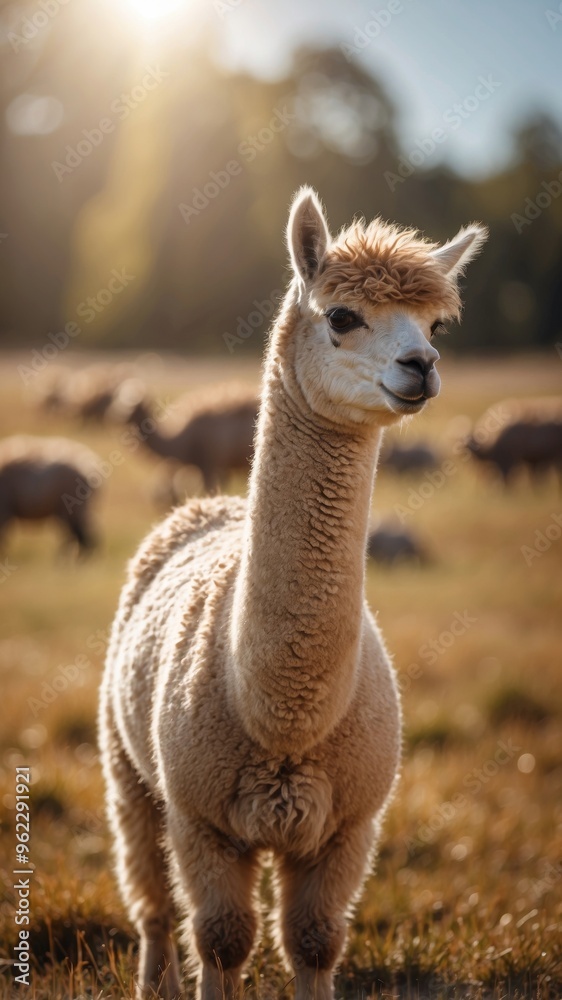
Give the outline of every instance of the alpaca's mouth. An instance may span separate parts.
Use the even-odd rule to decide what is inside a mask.
[[[381,387],[392,402],[400,411],[413,413],[419,411],[425,404],[428,398],[423,393],[416,397],[404,397],[390,390],[381,382]]]

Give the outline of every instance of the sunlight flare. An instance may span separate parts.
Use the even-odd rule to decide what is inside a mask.
[[[149,20],[159,19],[177,11],[185,5],[185,0],[126,0],[127,6],[137,15],[142,18]]]

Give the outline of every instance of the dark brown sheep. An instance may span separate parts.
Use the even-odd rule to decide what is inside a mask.
[[[76,370],[58,365],[50,365],[29,387],[28,396],[32,405],[41,410],[54,413],[84,422],[104,422],[122,383],[130,374],[130,365],[113,365],[97,364]]]
[[[401,562],[413,561],[421,565],[427,564],[431,561],[425,548],[412,533],[401,527],[387,522],[383,522],[369,532],[367,550],[368,557],[380,564],[391,565]]]
[[[505,483],[509,482],[520,468],[527,468],[533,475],[539,475],[553,468],[558,470],[562,468],[562,398],[547,397],[534,399],[506,400],[490,408],[478,422],[467,442],[466,446],[475,459],[492,464],[501,475]]]
[[[31,381],[29,386],[26,390],[26,397],[35,408],[46,413],[64,413],[66,409],[66,394],[69,382],[70,374],[69,370],[60,365],[50,364],[45,370],[38,373],[35,379]]]
[[[137,388],[136,397],[125,382],[122,394],[122,418],[136,427],[140,439],[153,453],[177,463],[196,467],[201,471],[205,492],[212,494],[225,487],[230,473],[236,470],[248,470],[252,452],[255,423],[258,409],[258,401],[255,392],[230,386],[210,387],[203,397],[187,396],[173,405],[175,416],[173,423],[168,426],[153,418],[150,406]]]
[[[121,385],[129,373],[128,369],[125,365],[111,366],[101,364],[88,367],[72,374],[67,383],[65,402],[67,412],[73,417],[84,422],[103,422],[107,417]]]
[[[53,518],[63,526],[77,543],[82,553],[96,545],[90,522],[90,499],[101,483],[98,457],[85,446],[65,438],[45,438],[26,436],[15,436],[0,441],[0,534],[15,520],[41,520]]]
[[[429,445],[422,443],[408,445],[395,442],[383,449],[379,464],[381,470],[389,470],[401,474],[421,473],[438,468],[440,460],[435,450]]]

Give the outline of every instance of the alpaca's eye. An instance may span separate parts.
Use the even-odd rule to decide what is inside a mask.
[[[344,333],[360,326],[364,325],[362,319],[354,312],[344,307],[337,307],[327,312],[326,316],[331,327],[335,332]]]
[[[433,323],[430,329],[432,339],[436,335],[446,334],[449,331],[447,331],[443,322],[438,320]]]

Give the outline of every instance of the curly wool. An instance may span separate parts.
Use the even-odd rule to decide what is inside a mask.
[[[316,194],[303,188],[291,209],[288,231],[294,276],[270,338],[247,502],[226,497],[188,503],[152,533],[133,563],[112,634],[101,700],[102,756],[121,887],[141,936],[139,997],[158,991],[167,1000],[178,1000],[181,993],[176,957],[169,931],[173,915],[169,880],[199,957],[201,1000],[234,999],[258,924],[257,892],[262,852],[273,851],[277,876],[279,936],[296,976],[296,1000],[333,1000],[332,971],[345,942],[345,916],[361,888],[399,768],[401,722],[399,699],[391,662],[365,598],[365,543],[377,457],[386,415],[399,416],[374,390],[363,407],[371,419],[356,422],[340,402],[319,391],[328,338],[312,330],[316,303],[331,291],[353,303],[373,302],[451,316],[459,310],[458,293],[444,269],[455,270],[479,232],[477,227],[439,259],[413,231],[357,223],[332,243]],[[391,362],[374,344],[370,365],[358,361],[355,378],[375,381]],[[423,342],[425,357],[437,354]]]
[[[325,297],[337,296],[338,300],[354,302],[362,298],[377,306],[400,303],[412,307],[436,306],[447,317],[457,318],[462,307],[455,279],[447,276],[431,254],[438,246],[422,238],[416,230],[390,225],[378,218],[366,226],[359,220],[340,233],[326,254],[317,283],[317,292]]]

